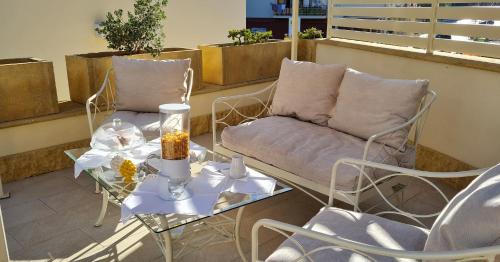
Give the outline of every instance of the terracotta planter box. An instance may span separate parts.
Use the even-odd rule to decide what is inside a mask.
[[[58,106],[57,93],[55,83],[53,66],[52,62],[47,61],[35,58],[22,58],[18,59],[8,59],[0,60],[0,122],[4,122],[9,121],[40,116],[57,113],[59,112]]]
[[[107,70],[112,67],[112,56],[125,56],[133,58],[146,59],[158,59],[162,60],[171,59],[182,59],[191,58],[191,67],[194,71],[193,91],[199,89],[201,80],[201,51],[197,49],[173,48],[165,48],[158,58],[154,58],[149,54],[131,54],[124,52],[105,52],[71,55],[66,55],[66,64],[71,100],[78,103],[85,104],[87,99],[98,91],[104,80]],[[110,79],[111,84],[114,89],[114,74]]]
[[[298,48],[298,60],[300,61],[304,61],[315,62],[316,60],[316,39],[299,39]]]
[[[282,59],[286,57],[290,57],[291,49],[291,41],[274,41],[265,43],[248,45],[235,46],[231,44],[205,45],[198,48],[202,50],[202,60],[203,82],[220,85],[227,85],[257,80],[275,77],[279,75]]]

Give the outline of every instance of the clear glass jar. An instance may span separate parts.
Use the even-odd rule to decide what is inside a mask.
[[[185,104],[164,104],[159,106],[160,118],[161,160],[161,165],[160,176],[164,178],[161,183],[159,192],[161,197],[165,199],[172,199],[176,200],[188,198],[190,194],[185,189],[186,184],[190,181],[191,177],[189,160],[190,156],[189,149],[190,115],[189,117],[190,106]],[[168,179],[168,183],[164,182]]]

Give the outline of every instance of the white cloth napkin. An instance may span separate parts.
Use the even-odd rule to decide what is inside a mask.
[[[131,217],[136,214],[168,214],[172,213],[188,215],[212,215],[214,206],[218,200],[220,192],[222,192],[225,186],[225,179],[223,176],[213,175],[206,173],[193,178],[187,186],[187,189],[191,191],[192,197],[188,199],[176,201],[167,201],[159,197],[158,192],[158,179],[162,179],[157,175],[149,175],[124,201],[121,207],[121,221],[125,222]]]
[[[74,166],[74,175],[76,179],[79,176],[83,170],[92,169],[104,166],[109,167],[109,164],[113,155],[108,151],[96,149],[91,149],[78,158]],[[158,154],[160,153],[160,138],[152,140],[140,147],[134,149],[121,152],[124,158],[130,160],[137,165],[145,161],[148,156],[153,153]],[[190,155],[193,161],[205,158],[206,150],[207,149],[193,142],[190,142]]]
[[[241,179],[234,179],[229,176],[230,163],[225,163],[213,162],[209,161],[203,168],[201,174],[210,174],[214,176],[226,177],[226,183],[225,187],[223,191],[227,191],[235,193],[250,194],[272,194],[275,188],[276,184],[276,180],[248,167],[247,168],[247,176]]]

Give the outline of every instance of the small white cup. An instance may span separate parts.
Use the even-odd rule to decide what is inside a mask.
[[[231,178],[236,179],[240,179],[245,177],[246,175],[246,167],[242,156],[240,155],[233,155],[231,163],[230,170],[229,174]]]

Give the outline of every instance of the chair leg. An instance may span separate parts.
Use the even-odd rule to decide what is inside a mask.
[[[102,198],[101,209],[99,215],[95,224],[95,227],[97,227],[101,226],[106,213],[109,199],[109,192],[105,190],[103,190],[102,194]]]
[[[10,193],[6,192],[8,193],[4,193],[3,188],[2,180],[1,179],[1,175],[0,177],[0,199],[5,199],[10,197]]]
[[[101,188],[98,182],[95,182],[95,193],[98,194],[101,192]]]

